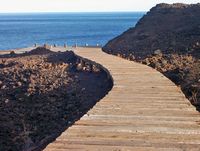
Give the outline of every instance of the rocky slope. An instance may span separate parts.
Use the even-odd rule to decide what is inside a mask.
[[[159,4],[151,9],[145,16],[141,18],[134,28],[130,28],[129,30],[125,32],[121,35],[110,41],[103,47],[103,51],[112,54],[116,55],[132,60],[141,62],[155,68],[164,74],[173,81],[177,84],[180,85],[183,91],[192,103],[196,105],[197,107],[200,106],[200,38],[200,4],[194,4],[190,5],[177,3],[172,5],[162,3],[164,4]]]
[[[102,70],[101,66],[90,61],[76,56],[74,53],[69,51],[56,53],[44,48],[38,48],[27,53],[18,55],[13,52],[8,55],[0,55],[0,134],[0,151],[14,151],[39,150],[48,143],[54,139],[64,130],[78,119],[84,114],[112,88],[112,81],[104,70]]]
[[[200,48],[200,4],[193,5],[179,4],[175,4],[171,5],[167,4],[158,4],[157,6],[152,8],[136,25],[134,28],[130,28],[129,30],[125,32],[121,35],[110,41],[104,46],[103,50],[109,53],[115,54],[119,53],[127,56],[131,53],[136,57],[146,57],[146,56],[154,53],[158,49],[159,49],[166,53],[177,52],[185,53],[186,52],[191,52],[195,51]]]

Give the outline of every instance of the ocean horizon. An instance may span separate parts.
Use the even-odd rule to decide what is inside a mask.
[[[0,50],[5,50],[14,49],[32,46],[36,43],[39,45],[42,45],[46,43],[53,45],[53,44],[62,45],[66,44],[70,46],[77,44],[81,46],[87,44],[91,46],[98,45],[104,45],[111,39],[119,35],[126,30],[134,26],[137,22],[146,12],[83,12],[76,12],[60,13],[62,12],[54,13],[47,13],[0,13]]]

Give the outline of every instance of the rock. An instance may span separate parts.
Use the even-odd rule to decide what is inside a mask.
[[[149,60],[150,59],[146,59],[142,61],[143,64],[150,65],[151,64]]]
[[[9,101],[11,100],[7,99],[5,101],[6,104],[10,102]]]
[[[167,65],[168,64],[167,60],[162,59],[161,61],[163,66]]]
[[[85,67],[83,67],[83,71],[86,71],[88,69]]]
[[[84,70],[83,69],[83,65],[80,63],[79,63],[76,68],[78,71]]]
[[[135,61],[135,56],[132,54],[129,55],[129,60],[133,61],[134,59]]]
[[[27,79],[26,78],[22,78],[23,83],[24,82],[27,82]]]
[[[92,70],[92,65],[88,64],[87,66],[86,64],[86,70],[87,72],[91,72]]]
[[[20,86],[18,87],[22,86],[22,83],[21,82],[17,82],[17,86]]]
[[[158,49],[154,51],[154,55],[162,55],[162,51],[159,49]]]
[[[99,72],[100,72],[100,68],[95,65],[92,65],[92,71],[96,73]]]
[[[4,85],[0,88],[3,89],[7,88],[6,87],[6,85]]]

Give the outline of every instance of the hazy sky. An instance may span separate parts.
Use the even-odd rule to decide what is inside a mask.
[[[196,3],[200,2],[199,0],[169,0],[165,1],[161,0],[0,0],[0,12],[94,12],[92,11],[98,12],[107,11],[105,12],[112,11],[146,11],[150,9],[153,6],[158,3],[164,2],[167,3],[183,2],[186,3]]]

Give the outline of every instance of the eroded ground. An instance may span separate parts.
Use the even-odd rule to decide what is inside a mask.
[[[10,151],[29,150],[37,148],[41,148],[54,139],[63,131],[66,129],[89,110],[95,103],[105,96],[112,86],[112,81],[104,70],[100,66],[89,61],[75,56],[73,52],[68,51],[55,53],[43,48],[37,48],[37,49],[25,54],[19,55],[14,54],[1,56],[0,61],[0,140],[0,150],[5,151]]]

